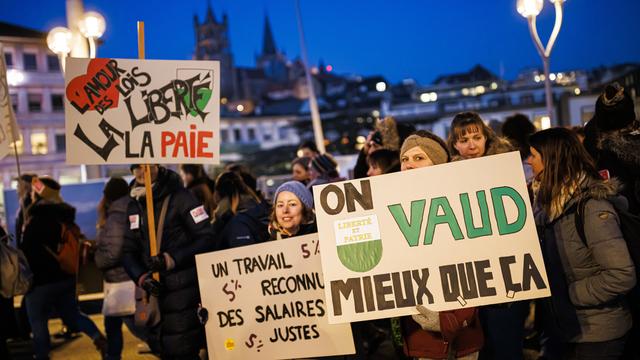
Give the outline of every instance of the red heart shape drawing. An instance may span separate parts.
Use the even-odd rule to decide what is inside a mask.
[[[86,74],[75,77],[69,83],[66,89],[66,96],[70,103],[82,114],[90,110],[96,110],[101,114],[108,109],[118,107],[119,92],[116,87],[120,81],[116,60],[99,58],[100,59],[91,59],[88,65]]]

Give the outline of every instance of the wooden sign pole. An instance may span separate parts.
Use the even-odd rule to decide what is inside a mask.
[[[154,209],[150,168],[149,164],[143,165],[145,186],[148,230],[149,234],[150,248],[150,254],[152,257],[157,255],[159,250],[157,246]],[[145,59],[144,29],[144,21],[137,21],[138,41],[138,55],[139,59]],[[159,273],[153,273],[153,277],[155,280],[159,280]]]

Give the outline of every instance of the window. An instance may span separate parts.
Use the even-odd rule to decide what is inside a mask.
[[[235,142],[240,142],[241,140],[241,133],[240,129],[233,129],[234,137]]]
[[[13,65],[13,54],[8,52],[4,54],[5,58],[6,66],[8,67],[12,67]]]
[[[23,53],[24,70],[37,70],[37,63],[36,54],[30,53]]]
[[[47,55],[47,65],[48,71],[52,72],[56,72],[61,70],[59,60],[57,56],[55,55]]]
[[[51,96],[52,110],[55,111],[63,111],[64,109],[63,96],[60,94],[52,94]]]
[[[529,95],[522,95],[520,98],[520,104],[523,105],[529,105],[534,103],[534,96],[531,94],[527,94]]]
[[[221,135],[220,133],[221,141],[221,142],[226,143],[229,141],[229,131],[226,129],[221,129]]]
[[[10,94],[11,102],[13,109],[14,113],[17,113],[18,111],[18,95],[16,94]]]
[[[10,153],[13,155],[15,155],[15,150],[17,147],[17,151],[18,155],[24,154],[23,153],[24,149],[23,138],[21,134],[19,138],[15,143],[15,148],[13,143],[11,144]]]
[[[248,140],[252,142],[255,141],[256,141],[256,132],[254,128],[249,128],[248,131]]]
[[[42,95],[40,94],[28,94],[28,110],[31,112],[38,112],[42,111]]]
[[[272,139],[272,135],[269,133],[264,133],[263,138],[264,141],[271,141]]]
[[[32,133],[30,138],[31,140],[31,150],[32,154],[36,155],[43,154],[47,154],[48,152],[47,137],[45,133],[39,132]]]
[[[66,150],[65,134],[56,134],[55,136],[55,140],[56,152],[59,153],[64,153]]]

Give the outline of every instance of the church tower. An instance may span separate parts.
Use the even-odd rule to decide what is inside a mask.
[[[287,59],[281,52],[277,50],[273,34],[268,16],[265,15],[263,35],[263,40],[262,53],[256,58],[257,67],[263,69],[265,75],[268,79],[278,83],[286,83],[288,80],[288,74]]]
[[[209,1],[206,14],[204,21],[200,23],[197,15],[194,15],[194,27],[196,39],[196,47],[194,57],[197,60],[220,60],[221,96],[231,99],[236,98],[236,77],[229,37],[228,28],[228,18],[226,14],[223,14],[222,21],[218,22]]]

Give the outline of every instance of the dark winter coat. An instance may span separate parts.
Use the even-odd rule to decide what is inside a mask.
[[[270,236],[268,229],[269,217],[271,211],[271,207],[267,202],[263,201],[259,203],[253,200],[246,200],[241,202],[235,215],[228,211],[218,217],[213,225],[216,242],[216,250],[221,250],[259,243],[269,240]]]
[[[122,264],[122,257],[124,238],[124,234],[127,227],[127,211],[128,205],[131,200],[130,196],[124,196],[111,203],[108,208],[106,215],[106,221],[103,227],[97,230],[96,247],[94,259],[97,266],[103,273],[105,281],[109,283],[121,282],[130,280]]]
[[[75,277],[62,271],[57,259],[46,248],[56,252],[61,240],[63,223],[70,225],[74,223],[76,210],[68,204],[64,203],[54,203],[44,200],[40,200],[31,205],[27,211],[27,222],[23,234],[23,239],[21,247],[34,275],[33,286],[41,286],[66,280]]]
[[[215,210],[214,206],[213,195],[212,187],[210,183],[212,180],[207,177],[202,177],[193,180],[187,187],[187,188],[206,209],[208,214],[212,216],[214,210]]]
[[[575,223],[575,212],[569,210],[580,200],[575,196],[568,200],[564,206],[564,211],[554,219],[549,219],[545,213],[537,204],[534,213],[539,229],[546,269],[548,274],[552,297],[543,299],[542,315],[546,331],[562,340],[575,343],[608,341],[624,336],[631,327],[632,320],[624,295],[636,284],[635,269],[620,229],[618,216],[609,199],[615,201],[624,200],[619,197],[615,199],[617,188],[614,181],[586,180],[582,186],[582,193],[592,199],[586,202],[584,214],[584,230],[586,246],[578,233]]]
[[[153,198],[156,229],[164,199],[171,195],[164,224],[163,235],[159,252],[169,254],[176,264],[174,269],[160,272],[160,281],[164,287],[159,299],[162,318],[161,327],[162,356],[168,358],[195,356],[204,344],[204,330],[197,317],[197,308],[200,302],[194,255],[210,251],[213,243],[208,219],[194,218],[192,211],[201,206],[192,194],[182,186],[179,176],[171,170],[160,168],[157,179],[153,186]],[[129,276],[137,282],[141,276],[149,271],[150,253],[147,220],[146,198],[143,196],[130,202],[128,206],[128,215],[123,252],[123,263]]]
[[[585,128],[585,147],[594,159],[596,163],[598,170],[608,170],[611,177],[615,177],[620,180],[623,186],[620,193],[626,197],[629,202],[629,212],[636,214],[640,214],[640,130],[632,131],[627,129],[607,132],[600,132],[595,128],[594,121],[590,121]]]

